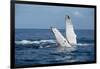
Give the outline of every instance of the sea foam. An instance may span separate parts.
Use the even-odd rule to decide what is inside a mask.
[[[16,44],[20,44],[24,45],[29,44],[35,44],[48,43],[56,43],[56,41],[54,40],[44,40],[36,41],[26,40],[23,40],[19,41],[15,41]]]
[[[45,45],[47,43],[52,44],[56,44],[56,40],[49,39],[51,40],[42,40],[36,41],[38,40],[34,41],[28,40],[23,40],[15,41],[15,44],[22,45],[26,45],[35,44],[39,44],[40,45],[44,43]],[[95,45],[93,43],[77,43],[76,46],[82,46]]]

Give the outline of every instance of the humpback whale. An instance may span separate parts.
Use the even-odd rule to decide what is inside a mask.
[[[75,34],[73,25],[71,19],[67,14],[65,17],[66,30],[65,28],[66,36],[65,38],[56,27],[51,27],[51,29],[55,37],[58,44],[63,47],[72,47],[72,46],[77,44],[76,34]]]
[[[59,45],[64,47],[64,46],[68,47],[72,47],[71,46],[66,39],[65,37],[64,39],[64,37],[57,28],[53,27],[51,28],[53,33],[54,33],[56,40]]]
[[[66,28],[66,38],[71,45],[76,45],[77,43],[76,35],[74,31],[74,29],[71,18],[69,16],[65,16]]]

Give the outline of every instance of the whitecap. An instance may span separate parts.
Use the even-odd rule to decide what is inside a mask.
[[[44,42],[52,43],[56,43],[55,40],[40,40],[40,43],[46,43]]]
[[[19,41],[15,41],[16,44],[21,44],[25,45],[26,44],[33,44],[35,42],[27,40],[26,40],[23,40]]]
[[[35,41],[25,40],[21,40],[19,41],[15,41],[16,44],[28,45],[29,44],[34,44],[47,43],[56,43],[56,41],[54,40],[45,40]]]
[[[79,43],[76,45],[80,46],[84,46],[93,45],[95,44],[89,43]]]

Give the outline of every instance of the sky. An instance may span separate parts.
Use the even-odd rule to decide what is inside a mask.
[[[19,29],[18,28],[24,29],[22,28],[31,29],[48,29],[53,26],[54,27],[56,27],[60,29],[64,29],[65,27],[65,15],[69,15],[71,17],[73,25],[75,29],[94,29],[94,8],[87,8],[73,7],[53,6],[41,5],[37,5],[21,4],[16,4],[15,7],[15,28]]]

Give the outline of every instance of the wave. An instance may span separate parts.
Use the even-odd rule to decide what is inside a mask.
[[[26,40],[23,40],[19,41],[15,41],[16,44],[20,44],[24,45],[29,44],[36,44],[49,43],[56,43],[56,41],[54,40],[42,40],[36,41]]]
[[[93,43],[78,43],[77,46],[84,46],[95,45]]]
[[[56,40],[49,39],[51,40],[39,40],[35,41],[29,40],[25,40],[15,41],[15,44],[22,45],[30,45],[35,44],[39,45],[44,44],[56,44]],[[75,45],[79,46],[83,46],[94,45],[93,43],[92,43],[79,43]]]

